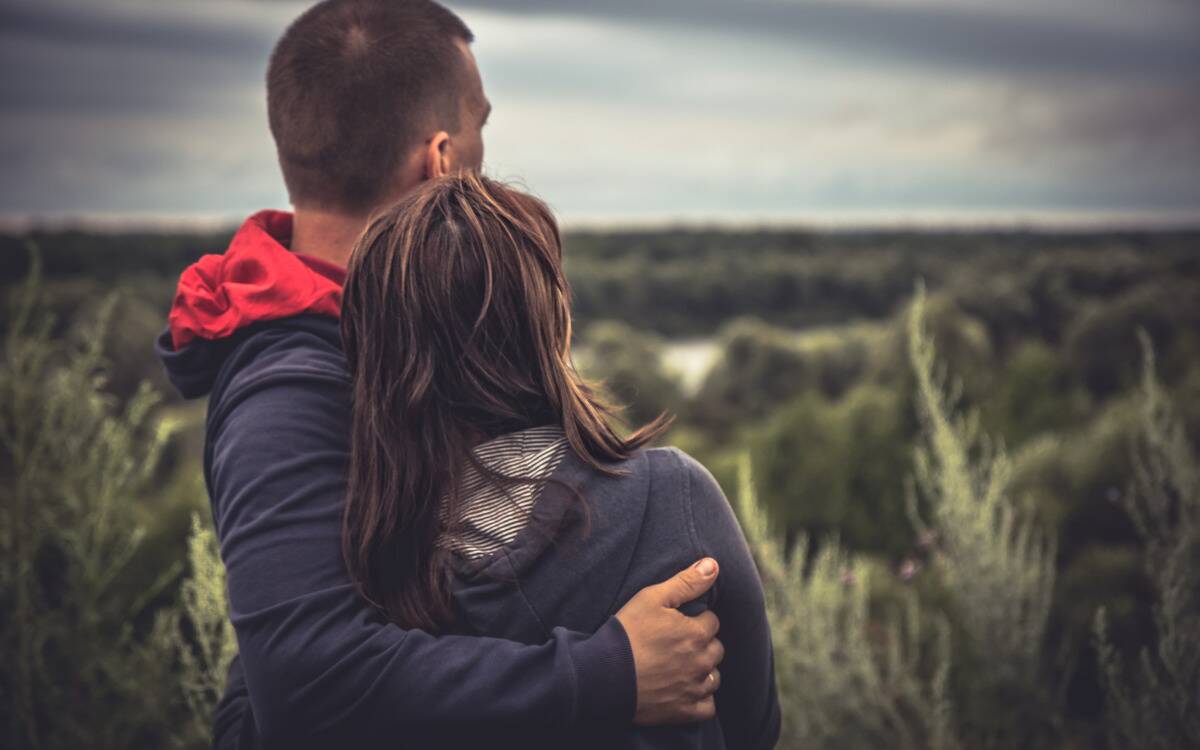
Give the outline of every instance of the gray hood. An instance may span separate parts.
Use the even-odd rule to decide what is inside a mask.
[[[544,643],[550,628],[558,625],[581,632],[594,632],[625,602],[617,601],[636,550],[646,514],[650,472],[646,470],[647,455],[642,451],[620,466],[630,474],[612,479],[601,475],[569,451],[547,481],[533,507],[530,521],[511,544],[489,557],[472,561],[456,555],[455,603],[465,630],[530,643]],[[585,517],[585,505],[562,484],[577,488],[586,502],[591,521]],[[539,613],[555,612],[557,621],[544,624]]]

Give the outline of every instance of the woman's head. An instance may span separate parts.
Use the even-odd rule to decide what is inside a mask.
[[[570,357],[570,290],[563,272],[560,234],[548,208],[538,199],[470,171],[424,183],[372,222],[353,251],[345,287],[342,315],[343,344],[354,383],[350,489],[343,529],[343,548],[351,574],[362,592],[396,620],[412,627],[435,627],[449,620],[444,552],[434,544],[441,529],[438,511],[442,495],[448,495],[453,519],[458,494],[455,480],[477,442],[500,434],[542,424],[560,424],[575,454],[598,469],[623,458],[666,428],[665,416],[623,439],[609,423],[614,412],[576,372]]]

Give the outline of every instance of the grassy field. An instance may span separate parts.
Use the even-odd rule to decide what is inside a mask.
[[[864,570],[863,617],[883,628],[897,607],[918,606],[927,616],[915,634],[923,665],[886,711],[871,703],[889,733],[896,717],[953,714],[945,721],[914,721],[913,746],[1092,747],[1103,743],[1115,711],[1107,702],[1093,638],[1096,612],[1105,609],[1109,641],[1119,658],[1159,641],[1152,610],[1162,593],[1146,570],[1147,546],[1123,501],[1137,491],[1137,441],[1144,428],[1143,338],[1155,355],[1157,381],[1184,436],[1200,434],[1200,233],[928,233],[680,230],[572,234],[565,240],[568,270],[575,297],[577,363],[628,405],[628,421],[641,423],[666,408],[679,416],[668,439],[705,461],[733,499],[745,495],[753,476],[754,505],[787,550],[800,544],[806,578],[779,578],[804,596],[778,599],[777,606],[825,607],[806,587],[826,570]],[[51,371],[93,340],[106,361],[105,408],[116,414],[137,400],[142,381],[161,396],[146,416],[165,437],[146,482],[129,486],[128,518],[146,531],[113,582],[131,601],[132,644],[150,637],[161,611],[178,606],[192,513],[207,513],[199,470],[204,404],[183,402],[169,390],[150,347],[165,320],[178,270],[203,253],[223,250],[230,232],[164,235],[64,232],[0,237],[0,293],[11,311],[30,268],[29,244],[37,245],[41,267],[34,320],[47,322],[53,354],[33,372],[8,372],[11,383]],[[975,627],[949,572],[951,526],[938,531],[938,492],[920,491],[929,452],[930,410],[919,396],[926,377],[914,359],[911,307],[918,287],[925,289],[921,320],[938,363],[926,379],[947,395],[946,413],[969,416],[983,442],[962,431],[966,462],[985,462],[1003,446],[1006,504],[1051,545],[1046,622],[1029,633],[1031,661],[1020,678],[991,679],[989,659],[968,647]],[[939,689],[927,650],[943,636],[954,657]],[[10,358],[28,336],[11,313],[2,318]],[[820,735],[824,747],[873,747],[868,736]],[[785,621],[779,611],[780,647],[813,648]],[[1022,735],[1004,729],[1020,710],[1037,717],[1037,726]],[[6,707],[10,723],[30,712],[62,711],[53,705]],[[790,742],[814,741],[816,729],[794,721]],[[20,445],[10,442],[4,472],[18,475]],[[22,672],[4,668],[5,695],[25,695],[14,687]],[[104,699],[136,713],[138,700],[109,692]],[[114,307],[103,330],[94,326],[107,301]],[[12,514],[4,516],[6,539],[20,533]],[[793,709],[812,715],[821,705],[797,702]],[[5,637],[21,642],[20,626],[8,626]]]

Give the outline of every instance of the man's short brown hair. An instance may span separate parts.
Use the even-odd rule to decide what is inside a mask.
[[[292,23],[272,51],[267,76],[268,117],[285,182],[292,204],[355,212],[369,211],[389,190],[403,159],[428,129],[457,130],[465,84],[466,62],[457,41],[472,42],[473,34],[455,14],[431,0],[324,0],[309,9]]]

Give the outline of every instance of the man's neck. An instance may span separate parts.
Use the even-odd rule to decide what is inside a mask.
[[[293,230],[290,249],[294,252],[300,253],[333,263],[346,268],[354,245],[366,226],[367,221],[366,217],[353,217],[345,214],[331,213],[308,209],[296,209],[294,213]]]

